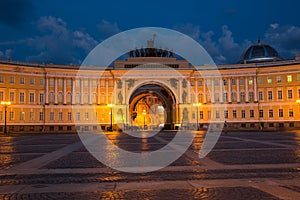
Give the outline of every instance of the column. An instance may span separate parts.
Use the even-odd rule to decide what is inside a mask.
[[[228,90],[227,88],[228,94],[227,92],[228,102],[231,103],[232,102],[231,95],[231,78],[226,79],[228,80]]]
[[[75,84],[75,78],[72,78],[72,102],[73,106],[75,103],[76,93],[75,95],[75,90],[76,84],[75,86],[76,82]]]
[[[55,102],[53,103],[58,104],[58,81],[56,76],[55,78],[55,84],[54,82],[55,86],[55,90],[54,92],[55,98]]]
[[[253,76],[254,84],[254,101],[257,102],[258,101],[257,96],[257,82],[256,78],[257,80],[256,75],[254,78]]]
[[[190,80],[188,80],[187,83],[188,92],[186,93],[188,93],[187,96],[188,94],[187,103],[191,103],[191,87]]]
[[[107,105],[109,101],[108,100],[108,95],[109,97],[108,90],[108,79],[105,80],[106,94],[106,103]]]
[[[180,78],[178,82],[179,84],[179,102],[182,103],[183,103],[182,100],[182,82]]]
[[[92,104],[92,96],[93,98],[92,93],[92,80],[90,79],[88,79],[88,94],[89,92],[88,96],[89,94],[88,99],[88,104]]]
[[[248,102],[249,102],[249,97],[248,84],[248,77],[245,77],[245,101]]]
[[[98,106],[101,102],[101,93],[100,89],[101,85],[101,81],[99,78],[97,86],[97,91],[98,95],[96,96],[98,96],[97,101]]]
[[[46,86],[46,90],[45,93],[46,91],[45,98],[45,103],[48,104],[49,104],[49,79],[50,78],[46,77],[46,83],[44,84],[46,84],[45,88]]]
[[[195,81],[195,85],[196,83],[195,87],[195,91],[196,95],[195,99],[196,103],[199,103],[198,92],[198,77]]]
[[[224,102],[223,97],[223,79],[221,78],[218,80],[220,81],[219,84],[220,89],[218,90],[220,91],[219,95],[220,103],[223,103]]]
[[[214,92],[215,93],[214,83],[214,79],[211,79],[211,102],[214,103],[215,103],[214,94],[215,96]]]
[[[84,97],[83,84],[83,80],[81,77],[80,82],[80,93],[81,97],[80,100],[80,104],[83,104]]]
[[[66,87],[67,89],[66,79],[65,77],[63,80],[63,104],[67,104],[67,90]]]
[[[206,80],[204,77],[203,82],[203,103],[206,104],[207,102],[207,100],[206,95],[207,95],[206,92]]]
[[[240,86],[239,88],[240,83],[239,76],[236,80],[236,84],[237,92],[236,90],[237,94],[237,102],[240,102]]]

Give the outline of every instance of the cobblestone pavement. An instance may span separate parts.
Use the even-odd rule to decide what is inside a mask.
[[[19,135],[0,135],[0,199],[300,199],[300,132],[232,132],[222,135],[213,150],[203,159],[199,159],[197,154],[203,142],[205,132],[192,132],[196,135],[193,143],[184,155],[169,166],[158,171],[146,173],[127,173],[114,170],[99,162],[86,150],[77,134],[41,134]],[[148,152],[160,149],[173,139],[175,134],[181,134],[171,131],[166,131],[149,138],[135,138],[124,133],[107,133],[107,137],[116,145],[125,150],[135,152]]]

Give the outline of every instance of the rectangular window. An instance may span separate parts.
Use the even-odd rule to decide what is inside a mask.
[[[63,79],[58,79],[58,86],[63,86]]]
[[[289,109],[289,117],[293,117],[293,109]]]
[[[63,121],[63,112],[59,112],[59,121]]]
[[[292,91],[293,90],[288,90],[288,99],[292,99],[293,98]]]
[[[202,80],[198,80],[198,86],[202,86],[203,82],[202,84]]]
[[[263,99],[263,92],[261,91],[259,91],[258,96],[260,101],[264,100]]]
[[[280,101],[283,97],[282,96],[282,90],[278,90],[278,98]]]
[[[250,85],[253,85],[253,79],[251,77],[248,81],[249,86]]]
[[[25,84],[25,79],[26,78],[22,77],[20,79],[20,84]]]
[[[110,80],[109,83],[109,87],[113,87],[114,85],[112,80]]]
[[[40,79],[40,85],[43,86],[44,84],[44,79]]]
[[[10,92],[9,98],[11,102],[14,102],[14,95],[15,93],[14,92]]]
[[[44,120],[44,112],[40,112],[39,115],[39,120],[42,121]]]
[[[30,112],[30,121],[34,121],[34,112]]]
[[[298,89],[298,98],[300,98],[300,89]]]
[[[3,118],[3,113],[4,112],[0,111],[0,122]]]
[[[233,110],[232,112],[233,118],[237,118],[237,115],[236,110]]]
[[[254,110],[250,110],[250,118],[254,118]]]
[[[203,111],[198,112],[200,113],[200,119],[203,119]]]
[[[20,100],[19,98],[20,102],[20,103],[24,103],[25,101],[25,96],[24,92],[21,92],[20,95]]]
[[[282,77],[281,76],[277,76],[277,83],[281,83],[282,81]]]
[[[80,80],[78,79],[76,79],[75,83],[76,87],[80,87]]]
[[[216,111],[216,119],[219,119],[220,117],[220,112],[218,111]]]
[[[35,81],[35,79],[34,78],[30,78],[30,85],[34,85]]]
[[[260,84],[262,84],[262,77],[258,77],[257,79],[257,83]]]
[[[9,120],[12,120],[10,121],[14,120],[14,112],[12,110],[9,114]]]
[[[67,86],[72,86],[72,80],[71,79],[67,79]]]
[[[10,77],[10,84],[14,84],[15,82],[15,77]]]
[[[4,92],[2,91],[0,91],[0,101],[3,101],[4,99]]]
[[[44,103],[44,94],[39,94],[39,101],[41,104]]]
[[[50,120],[53,121],[54,119],[54,112],[50,112]]]
[[[80,121],[81,116],[80,118],[80,112],[77,112],[76,115],[76,120],[79,121]]]
[[[223,79],[223,85],[226,86],[227,84],[227,80],[225,79]]]
[[[300,81],[300,74],[297,74],[297,81]]]
[[[23,121],[25,118],[25,112],[20,112],[20,121]]]
[[[54,86],[54,79],[52,77],[49,82],[50,87],[51,86]]]
[[[34,103],[34,93],[30,93],[30,101],[29,99],[30,103]]]
[[[240,85],[244,85],[244,79],[242,77],[239,81]]]
[[[85,112],[85,120],[89,120],[89,112]]]
[[[232,85],[236,85],[236,80],[235,79],[231,79],[231,83]]]
[[[249,101],[254,101],[254,92],[249,92]]]
[[[273,118],[273,109],[270,109],[269,112],[269,118]]]
[[[228,116],[228,110],[225,110],[224,113],[224,118],[226,118],[227,120]]]
[[[245,118],[246,114],[245,115],[245,110],[242,110],[241,113],[242,118]]]
[[[96,80],[92,80],[92,85],[93,87],[97,87],[97,81]]]
[[[272,91],[268,91],[268,100],[272,100]]]
[[[68,112],[68,121],[71,121],[72,119],[72,113],[70,112]]]
[[[262,118],[263,118],[264,114],[263,110],[261,110],[263,109],[259,110],[259,117]]]
[[[5,77],[4,76],[0,76],[0,83],[4,83],[5,81]]]
[[[278,115],[280,116],[278,117],[283,117],[283,109],[279,109]]]
[[[268,77],[267,79],[267,83],[270,84],[272,83],[272,77]]]
[[[287,82],[292,82],[292,75],[287,75]]]

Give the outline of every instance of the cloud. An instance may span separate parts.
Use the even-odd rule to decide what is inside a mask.
[[[287,59],[289,59],[293,58],[295,53],[300,53],[300,27],[296,26],[286,25],[288,26],[282,26],[278,25],[275,30],[271,25],[269,26],[272,27],[268,29],[264,35],[264,41],[272,46],[283,56]]]
[[[74,31],[67,28],[67,23],[60,18],[57,18],[50,16],[47,17],[41,17],[38,21],[36,25],[39,36],[33,37],[26,40],[26,44],[32,51],[32,55],[27,57],[26,60],[32,62],[60,63],[67,64],[71,63],[76,64],[81,64],[82,59],[86,56],[87,53],[99,43],[88,34],[77,30]]]
[[[112,23],[108,21],[104,20],[106,19],[101,19],[103,20],[98,24],[97,23],[97,27],[102,36],[102,39],[105,39],[120,32],[121,32],[120,28],[119,28],[117,23],[116,22]]]
[[[0,3],[0,23],[2,23],[13,27],[18,26],[22,24],[34,15],[33,2],[33,0],[1,0]]]
[[[10,59],[12,54],[12,50],[11,49],[7,49],[3,51],[0,51],[0,59],[6,59],[4,60],[9,59]]]
[[[176,30],[189,36],[195,40],[198,40],[200,36],[200,27],[198,25],[194,25],[190,23],[186,23],[188,24],[179,24],[174,26],[173,28]]]

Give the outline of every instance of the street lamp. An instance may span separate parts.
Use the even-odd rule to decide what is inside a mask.
[[[144,131],[145,129],[145,122],[146,110],[143,110],[142,114],[144,117]]]
[[[108,107],[110,107],[110,126],[109,131],[112,131],[112,118],[113,112],[112,114],[112,109],[114,105],[112,104],[107,104]]]
[[[197,130],[199,131],[200,130],[199,127],[198,117],[199,115],[198,111],[198,107],[202,105],[201,103],[194,103],[193,106],[196,106],[197,111],[196,109],[197,115],[196,119],[197,121]]]
[[[3,105],[5,109],[4,124],[4,134],[7,134],[7,119],[6,121],[7,115],[7,107],[11,105],[11,102],[9,101],[1,101],[1,105]]]

